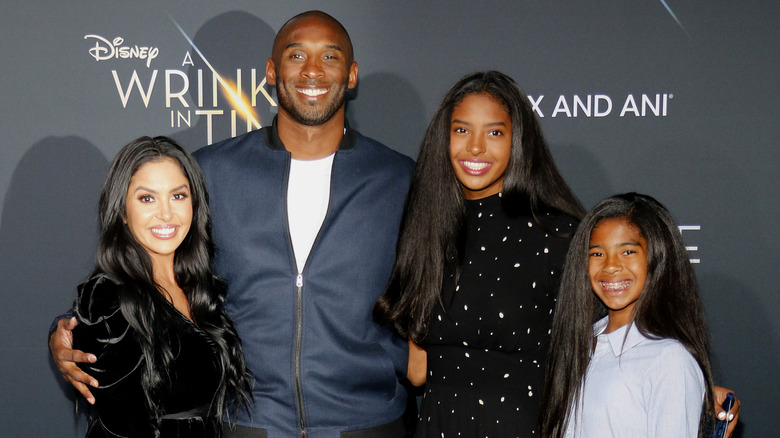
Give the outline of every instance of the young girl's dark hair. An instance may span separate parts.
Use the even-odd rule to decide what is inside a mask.
[[[190,230],[175,252],[174,261],[175,279],[187,297],[193,321],[215,341],[224,375],[216,399],[215,410],[220,417],[227,405],[239,406],[250,402],[252,377],[246,367],[239,338],[224,309],[225,289],[224,282],[213,275],[211,269],[214,247],[210,234],[210,216],[204,178],[193,157],[171,139],[164,137],[141,137],[122,148],[114,159],[101,192],[99,204],[100,233],[96,265],[93,275],[104,273],[118,282],[135,287],[120,288],[120,311],[137,334],[145,364],[142,385],[150,412],[159,419],[163,413],[159,405],[160,395],[170,383],[169,369],[175,353],[172,349],[168,322],[158,317],[162,313],[156,310],[165,302],[158,292],[167,293],[154,279],[151,257],[135,239],[125,223],[127,191],[132,177],[142,165],[171,158],[177,162],[189,182],[193,213]]]
[[[541,437],[562,437],[568,421],[575,421],[571,416],[571,406],[575,406],[581,394],[582,381],[589,363],[593,342],[593,323],[609,312],[593,291],[590,281],[588,267],[589,244],[592,230],[605,219],[620,218],[635,226],[647,243],[647,275],[644,287],[636,303],[632,322],[645,337],[656,339],[665,338],[678,340],[693,356],[701,368],[706,384],[706,388],[698,436],[704,436],[708,415],[713,409],[712,375],[708,358],[708,335],[694,271],[675,220],[666,208],[650,196],[628,193],[611,197],[597,204],[583,219],[571,242],[564,269],[553,322],[544,401],[540,415]]]
[[[452,114],[455,107],[467,96],[473,94],[487,94],[498,100],[510,115],[512,122],[512,149],[502,186],[502,207],[511,214],[521,202],[526,205],[530,202],[533,215],[537,223],[555,233],[554,221],[563,214],[579,219],[584,213],[584,208],[563,179],[554,163],[529,100],[513,80],[500,72],[489,71],[470,74],[459,80],[447,93],[436,111],[423,139],[404,212],[397,250],[397,256],[389,286],[374,307],[374,319],[380,323],[389,325],[403,337],[409,337],[419,344],[427,331],[427,324],[435,304],[439,300],[445,269],[452,265],[457,276],[461,252],[462,227],[466,213],[464,194],[452,166],[449,147]]]

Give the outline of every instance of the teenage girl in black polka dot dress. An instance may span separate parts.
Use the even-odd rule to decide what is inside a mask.
[[[494,71],[465,76],[448,92],[434,116],[422,144],[403,221],[396,263],[390,285],[375,307],[374,318],[389,325],[410,341],[409,380],[414,384],[426,384],[415,433],[419,437],[537,437],[537,420],[544,382],[545,359],[556,291],[569,240],[585,210],[558,173],[527,99],[511,78]]]

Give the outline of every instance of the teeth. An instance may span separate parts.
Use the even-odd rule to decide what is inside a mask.
[[[491,163],[481,162],[462,161],[463,165],[468,168],[472,170],[477,171],[481,170],[489,166],[490,164]]]
[[[154,228],[151,230],[153,233],[165,236],[168,236],[174,233],[176,229],[175,227],[161,227],[159,228]]]
[[[317,89],[303,88],[305,89],[300,89],[298,90],[299,92],[308,96],[315,97],[326,93],[328,89]]]
[[[630,284],[630,280],[625,280],[623,281],[611,283],[601,281],[602,287],[606,290],[617,290],[622,289],[626,287]]]

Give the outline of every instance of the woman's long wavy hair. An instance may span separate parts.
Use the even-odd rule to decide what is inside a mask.
[[[450,152],[450,134],[453,109],[467,96],[473,94],[488,94],[502,103],[512,120],[512,148],[502,187],[502,206],[511,215],[529,204],[536,222],[555,233],[549,218],[565,214],[578,219],[584,214],[584,208],[568,186],[557,169],[527,97],[512,79],[500,72],[488,71],[468,75],[459,80],[447,93],[436,111],[423,139],[405,207],[397,250],[397,256],[389,286],[374,306],[374,318],[379,323],[389,325],[403,337],[408,337],[418,343],[425,337],[430,316],[440,296],[445,271],[451,267],[459,274],[458,266],[462,258],[462,229],[466,214],[466,204],[461,186],[452,167]]]
[[[193,321],[215,341],[224,375],[212,408],[220,417],[228,406],[238,407],[250,403],[252,378],[245,364],[241,344],[232,322],[224,311],[225,283],[211,273],[211,264],[214,254],[214,245],[210,236],[210,216],[205,182],[200,169],[193,157],[171,139],[164,137],[141,137],[123,147],[114,159],[101,192],[99,208],[100,233],[95,273],[101,272],[130,287],[121,287],[120,310],[136,333],[145,361],[142,384],[150,412],[159,419],[163,413],[159,404],[161,395],[170,384],[169,368],[174,358],[171,341],[176,335],[170,331],[170,323],[161,317],[161,306],[168,305],[160,292],[167,293],[163,287],[155,282],[151,258],[145,248],[136,241],[126,224],[126,198],[132,176],[146,163],[172,159],[178,163],[189,182],[193,213],[190,230],[175,252],[174,259],[175,279],[186,295]]]
[[[599,203],[585,216],[572,240],[565,264],[553,323],[548,361],[545,393],[540,418],[542,438],[562,437],[568,421],[577,421],[570,416],[572,406],[576,406],[581,396],[581,384],[588,366],[593,345],[593,323],[608,314],[608,310],[593,291],[589,276],[588,261],[590,237],[595,227],[606,219],[621,218],[636,228],[647,241],[647,274],[644,286],[636,303],[632,322],[644,336],[655,339],[666,338],[677,340],[692,354],[703,372],[706,388],[698,436],[704,436],[710,412],[714,408],[712,392],[712,377],[708,356],[708,335],[694,271],[675,220],[666,208],[650,196],[629,193],[611,197]]]

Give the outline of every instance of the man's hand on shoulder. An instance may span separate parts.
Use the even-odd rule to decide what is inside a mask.
[[[72,331],[78,323],[75,317],[63,318],[58,321],[56,330],[50,335],[49,342],[49,349],[55,363],[65,379],[73,385],[79,393],[81,393],[90,404],[95,404],[95,399],[87,385],[94,387],[98,387],[98,383],[96,379],[84,372],[78,367],[77,363],[92,363],[96,362],[97,358],[94,354],[89,354],[82,351],[73,349],[73,338]]]

